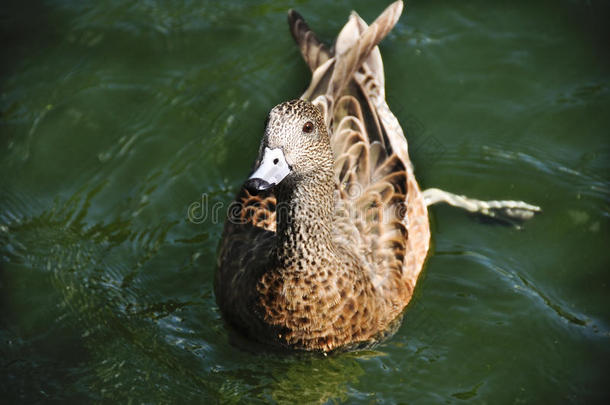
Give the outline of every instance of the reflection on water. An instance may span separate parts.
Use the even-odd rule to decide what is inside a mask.
[[[410,4],[401,22],[382,45],[387,77],[389,103],[407,130],[416,171],[424,187],[439,187],[485,199],[521,199],[541,206],[544,212],[521,229],[485,223],[444,206],[432,209],[434,248],[399,332],[375,351],[328,356],[290,356],[236,348],[221,319],[211,289],[222,220],[202,207],[227,206],[255,159],[266,113],[274,104],[302,93],[310,77],[285,26],[285,10],[297,7],[326,40],[334,36],[352,7],[369,20],[378,14],[381,6],[366,2],[328,4],[314,0],[295,5],[290,2],[114,3],[30,4],[7,2],[1,4],[3,57],[0,98],[0,315],[0,385],[8,402],[202,402],[352,403],[525,402],[584,402],[605,397],[604,372],[609,361],[608,247],[609,224],[608,67],[601,4],[574,2],[504,6],[500,4]]]

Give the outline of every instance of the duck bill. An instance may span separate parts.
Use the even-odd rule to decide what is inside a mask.
[[[265,147],[260,165],[249,178],[246,187],[252,190],[260,191],[268,189],[280,183],[291,171],[283,152],[280,148],[272,149]]]

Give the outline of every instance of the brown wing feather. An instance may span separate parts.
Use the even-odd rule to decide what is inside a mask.
[[[385,103],[383,66],[377,44],[390,30],[398,20],[402,7],[402,3],[394,3],[369,26],[354,12],[340,34],[332,54],[313,71],[311,84],[301,98],[313,100],[324,113],[331,133],[331,142],[336,157],[335,172],[339,199],[336,234],[338,239],[356,246],[371,270],[377,286],[384,289],[391,302],[402,308],[416,282],[429,246],[429,231],[426,208],[411,168],[406,140],[397,121]],[[313,36],[308,27],[306,36]]]

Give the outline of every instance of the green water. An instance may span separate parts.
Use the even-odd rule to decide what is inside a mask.
[[[369,22],[388,4],[361,1],[189,2],[91,1],[2,2],[0,6],[0,173],[0,403],[251,403],[255,402],[304,403],[591,403],[605,400],[610,359],[610,119],[608,7],[599,1],[519,2],[465,2],[409,1],[398,25],[381,46],[386,69],[388,101],[406,130],[421,186],[438,187],[484,199],[521,199],[541,206],[545,212],[520,229],[483,222],[446,206],[431,209],[434,248],[399,333],[373,351],[330,356],[285,356],[247,352],[232,345],[215,303],[211,285],[225,208],[252,166],[267,111],[278,102],[299,96],[310,77],[286,27],[285,12],[296,7],[324,39],[331,40],[354,8]]]

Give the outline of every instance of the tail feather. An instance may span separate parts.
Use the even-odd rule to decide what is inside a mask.
[[[323,64],[332,57],[331,50],[318,39],[313,31],[309,27],[302,16],[296,11],[291,9],[288,13],[288,21],[291,33],[294,39],[301,51],[303,57],[313,73],[319,66]]]
[[[362,32],[348,49],[341,53],[336,52],[335,57],[336,59],[326,94],[335,100],[352,78],[354,73],[359,69],[380,41],[387,35],[397,22],[402,11],[403,5],[402,1],[397,1],[389,6],[373,23]],[[358,17],[349,19],[350,21],[357,20]],[[359,24],[355,23],[355,30]],[[351,36],[357,36],[356,32]]]
[[[367,23],[353,10],[348,21],[339,34],[335,46],[335,54],[344,54],[355,44],[368,27]],[[385,78],[384,77],[383,65],[379,49],[376,45],[370,52],[368,56],[363,63],[374,76],[378,85],[384,87]]]

